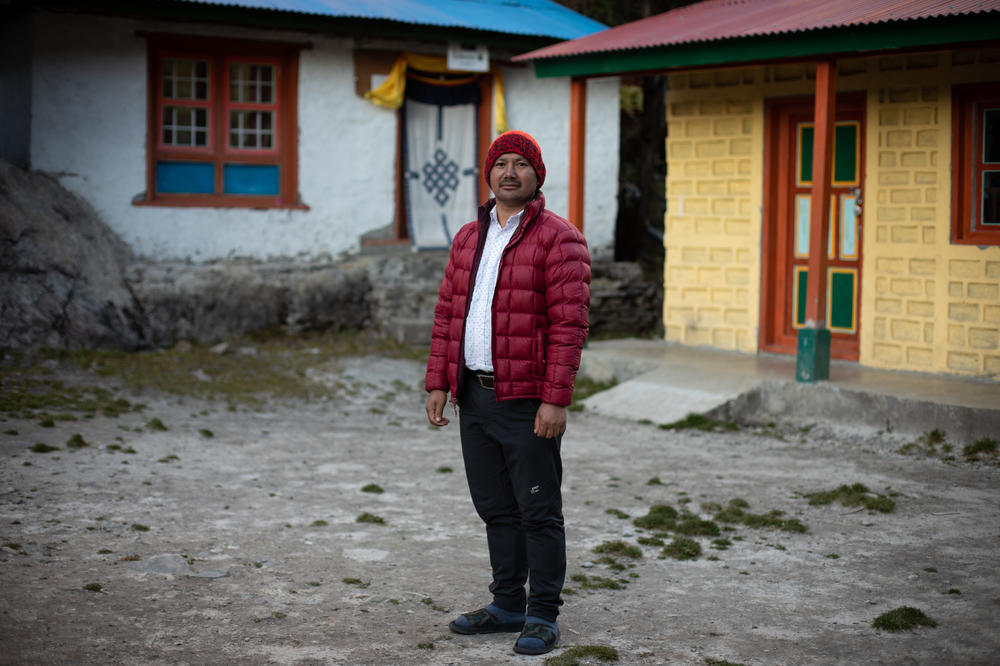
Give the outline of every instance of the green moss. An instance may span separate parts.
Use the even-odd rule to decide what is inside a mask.
[[[427,642],[422,642],[417,644],[418,649],[432,650],[436,649],[434,643],[429,641]]]
[[[702,414],[692,412],[688,414],[683,418],[668,424],[660,424],[658,427],[665,430],[679,430],[694,429],[704,431],[732,431],[739,430],[739,425],[733,422],[718,422]]]
[[[654,476],[647,480],[645,485],[650,486],[657,486],[664,485],[660,478],[658,476]]]
[[[810,493],[804,495],[809,501],[809,505],[820,505],[829,504],[836,501],[845,506],[855,506],[862,505],[869,510],[887,513],[893,512],[895,508],[895,502],[885,495],[873,493],[864,484],[856,483],[851,485],[844,484],[833,490]]]
[[[637,540],[639,544],[649,546],[661,546],[665,545],[665,541],[659,537],[654,536],[652,537],[639,537]]]
[[[206,438],[212,438],[214,437],[214,433],[212,430],[208,429],[199,429],[198,431],[200,435]]]
[[[158,418],[154,417],[148,421],[145,425],[147,429],[155,431],[168,431],[168,427]]]
[[[633,524],[638,527],[654,530],[672,530],[675,526],[678,515],[677,510],[668,505],[657,504],[651,507],[647,515],[634,519]]]
[[[684,516],[682,520],[676,524],[674,530],[679,534],[690,536],[717,536],[721,533],[718,525],[712,521],[704,520],[690,514]]]
[[[637,546],[632,545],[620,540],[616,540],[603,543],[593,548],[593,552],[601,554],[618,555],[635,559],[642,558],[642,550]]]
[[[143,524],[136,523],[131,525],[131,529],[142,532],[147,532],[151,529],[149,527]]]
[[[38,424],[40,427],[51,428],[55,428],[55,421],[51,418],[45,418],[40,420]]]
[[[603,662],[613,662],[619,660],[619,652],[614,648],[601,645],[586,645],[584,646],[574,646],[567,649],[557,656],[547,658],[544,662],[544,666],[578,666],[591,660]]]
[[[576,574],[571,577],[572,581],[577,583],[581,589],[589,590],[610,589],[616,590],[625,589],[628,581],[616,580],[599,576],[587,576],[583,574]]]
[[[361,488],[362,492],[377,494],[381,494],[385,492],[382,487],[377,484],[373,483],[369,483]]]
[[[963,449],[963,454],[967,460],[983,460],[997,456],[999,446],[997,441],[988,437],[984,437],[971,444],[967,445]]]
[[[329,523],[325,520],[319,519],[318,520],[314,520],[310,525],[313,527],[323,527],[328,526]]]
[[[95,592],[99,592],[103,589],[101,584],[95,583],[88,583],[83,586],[84,590]]]
[[[349,585],[353,585],[361,587],[367,587],[368,585],[364,583],[361,579],[354,577],[346,577],[342,578],[342,582]]]
[[[937,623],[922,611],[916,608],[904,606],[889,611],[876,618],[872,624],[874,628],[892,632],[908,630],[921,626],[935,627]]]
[[[60,450],[60,448],[49,445],[44,443],[39,442],[27,448],[28,450],[36,453],[47,453]]]
[[[436,469],[436,472],[444,474],[453,472],[452,468],[448,466],[441,466]]]
[[[78,433],[74,434],[67,440],[66,445],[68,448],[75,449],[85,448],[90,446],[90,443],[83,438],[81,434]]]
[[[356,518],[356,522],[363,523],[370,523],[382,525],[386,524],[385,519],[379,516],[372,514],[368,512],[364,512]]]
[[[669,557],[680,560],[690,560],[695,559],[701,555],[702,551],[701,545],[698,542],[686,537],[677,537],[663,549],[662,554]]]
[[[158,463],[163,463],[167,464],[176,461],[180,460],[179,456],[174,454],[170,454],[166,456],[157,460]]]
[[[620,519],[628,519],[630,515],[618,509],[610,508],[605,510],[606,514],[614,516]]]

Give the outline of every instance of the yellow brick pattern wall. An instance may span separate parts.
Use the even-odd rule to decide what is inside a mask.
[[[868,59],[873,76],[868,90],[865,231],[861,323],[861,364],[886,368],[962,374],[1000,378],[1000,249],[951,244],[951,85],[966,80],[979,80],[986,72],[981,55],[943,53]]]
[[[672,76],[667,106],[668,140],[667,213],[665,223],[666,263],[664,301],[665,338],[686,344],[752,352],[757,350],[759,287],[759,258],[762,146],[758,129],[762,123],[762,104],[754,99],[751,86],[756,71],[748,69]]]
[[[973,50],[849,59],[838,63],[838,90],[866,92],[865,163],[861,297],[859,322],[860,364],[877,367],[1000,378],[1000,248],[951,244],[951,85],[1000,79],[1000,50]],[[758,350],[765,98],[814,93],[814,66],[794,64],[672,74],[667,102],[667,211],[665,221],[664,323],[666,340],[753,353]]]

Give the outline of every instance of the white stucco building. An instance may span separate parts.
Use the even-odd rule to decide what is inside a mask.
[[[509,61],[520,51],[598,30],[603,26],[552,3],[531,3],[531,15],[491,2],[450,4],[479,7],[477,17],[438,11],[450,3],[426,2],[424,14],[389,16],[373,1],[370,17],[349,16],[328,1],[328,15],[303,13],[316,2],[225,2],[212,4],[175,0],[127,3],[12,2],[0,19],[0,157],[21,166],[49,173],[92,205],[100,217],[143,258],[200,262],[239,257],[315,259],[359,250],[363,242],[414,244],[408,189],[421,179],[402,137],[425,130],[409,121],[404,112],[375,105],[364,94],[386,77],[404,52],[444,60],[452,43],[479,47],[489,51],[488,71],[433,73],[433,90],[462,85],[479,90],[466,140],[473,148],[470,164],[478,166],[496,131],[499,80],[509,127],[531,132],[541,145],[548,172],[544,189],[550,209],[567,217],[570,79],[537,79],[532,68]],[[614,238],[618,164],[618,79],[612,78],[587,83],[586,201],[582,226],[592,248],[610,245]],[[471,197],[481,202],[489,192],[468,167],[460,176],[475,184]],[[505,20],[491,24],[494,9]]]

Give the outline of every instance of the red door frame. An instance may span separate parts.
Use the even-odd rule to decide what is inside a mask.
[[[815,105],[812,95],[765,100],[764,213],[762,231],[760,351],[795,354],[798,347],[794,329],[789,334],[782,323],[791,321],[790,296],[793,286],[790,281],[794,207],[792,181],[796,164],[794,137],[788,117],[805,114],[811,118]],[[859,182],[864,188],[864,141],[865,92],[837,94],[835,121],[848,120],[848,115],[860,118]],[[846,335],[833,331],[831,335],[831,358],[857,361],[859,354],[858,330],[854,334]],[[856,308],[860,308],[861,276],[861,232],[859,231],[857,263],[858,267]]]

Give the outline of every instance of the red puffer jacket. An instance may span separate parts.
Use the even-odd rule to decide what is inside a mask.
[[[543,402],[564,406],[572,401],[573,386],[588,328],[591,277],[589,253],[583,235],[566,220],[546,210],[544,197],[540,192],[527,206],[518,229],[502,254],[492,308],[493,358],[497,401],[539,397]],[[466,318],[494,199],[479,207],[479,220],[463,226],[454,239],[436,307],[425,385],[426,390],[450,390],[454,402],[466,375],[463,338]]]

